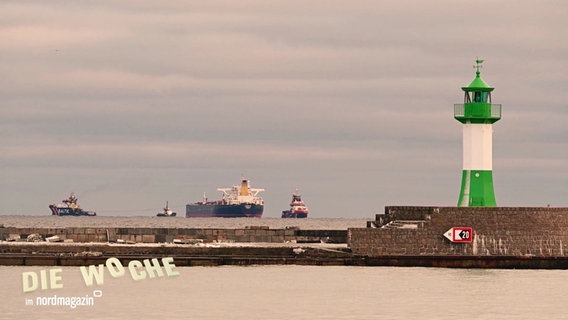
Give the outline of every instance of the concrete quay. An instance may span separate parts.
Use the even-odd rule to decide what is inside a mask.
[[[119,259],[124,265],[133,260],[173,257],[176,266],[208,266],[231,265],[265,265],[286,264],[309,265],[353,265],[354,260],[346,244],[281,244],[259,243],[237,244],[233,243],[185,244],[124,244],[102,243],[86,243],[6,242],[0,242],[0,265],[41,266],[83,266],[103,263],[110,257]]]
[[[302,230],[298,228],[272,229],[262,226],[252,226],[240,229],[198,228],[102,228],[80,227],[56,228],[28,228],[0,227],[0,265],[13,265],[80,266],[103,263],[107,258],[115,257],[125,264],[133,260],[138,260],[167,257],[173,257],[177,266],[257,265],[284,264],[315,265],[352,265],[354,260],[347,246],[347,230]]]
[[[124,266],[134,260],[139,260],[172,257],[176,266],[269,265],[351,266],[443,267],[452,268],[494,268],[517,269],[568,269],[568,257],[496,256],[480,256],[400,255],[367,256],[354,254],[345,244],[281,244],[259,243],[240,244],[220,243],[189,245],[161,244],[135,244],[129,245],[105,243],[48,243],[42,242],[30,243],[0,242],[0,265],[21,266],[82,266],[104,264],[108,258],[117,258]]]

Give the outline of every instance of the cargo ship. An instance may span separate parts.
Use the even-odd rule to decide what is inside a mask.
[[[224,217],[228,218],[249,217],[254,217],[259,218],[263,215],[264,201],[258,194],[265,189],[256,189],[250,188],[250,182],[246,179],[241,179],[240,185],[236,185],[231,188],[218,188],[217,190],[222,192],[222,199],[214,201],[210,201],[204,196],[203,201],[186,205],[186,218],[199,217]]]
[[[172,211],[173,210],[169,209],[168,202],[166,202],[166,205],[164,209],[163,208],[163,212],[157,213],[157,217],[176,217],[177,213]]]
[[[62,204],[55,204],[49,205],[52,215],[59,216],[96,216],[96,213],[91,211],[86,211],[80,208],[80,207],[77,203],[78,199],[72,191],[69,198],[62,200]]]
[[[301,194],[299,192],[297,188],[296,190],[292,195],[292,200],[290,204],[290,209],[288,210],[282,211],[282,218],[307,218],[308,214],[308,209],[304,202],[303,202],[301,198]]]

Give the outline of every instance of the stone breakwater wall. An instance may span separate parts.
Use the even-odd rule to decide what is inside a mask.
[[[80,243],[0,242],[0,265],[33,266],[81,266],[102,264],[109,258],[117,258],[123,265],[127,265],[130,261],[156,258],[173,257],[176,266],[208,266],[231,265],[266,265],[287,264],[310,265],[355,265],[364,262],[359,260],[353,260],[351,254],[344,244],[304,244],[264,246],[231,246],[223,247],[216,244],[211,245],[137,244],[95,243]]]
[[[347,243],[347,230],[303,230],[295,228],[281,229],[272,229],[262,226],[252,226],[244,229],[224,229],[204,228],[200,229],[180,228],[101,228],[79,227],[53,228],[30,228],[0,227],[0,240],[25,241],[29,236],[31,241],[44,239],[55,236],[64,241],[81,242],[121,242],[144,243],[171,243],[175,241],[182,242],[196,240],[201,240],[205,242],[221,241],[244,242],[314,242]]]
[[[368,228],[353,228],[348,230],[348,243],[354,255],[370,257],[382,257],[397,256],[426,257],[430,256],[441,257],[510,257],[533,258],[568,258],[568,208],[532,207],[433,207],[387,206],[384,214],[378,214],[374,221],[368,221]],[[453,243],[442,235],[452,227],[473,227],[473,242]]]

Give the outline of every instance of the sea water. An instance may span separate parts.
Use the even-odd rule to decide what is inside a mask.
[[[79,267],[44,267],[0,266],[0,319],[238,319],[521,319],[568,319],[568,270],[519,270],[321,266],[267,266],[176,267],[177,276],[163,275],[136,281],[130,274],[127,265],[122,275],[111,275],[107,267],[103,268],[104,280],[88,287]],[[295,226],[304,229],[327,229],[344,230],[351,227],[366,227],[366,219],[231,219],[209,218],[202,219],[139,217],[63,217],[41,216],[0,216],[0,223],[7,227],[160,227],[199,228],[242,228],[253,225],[261,225],[276,228]],[[36,274],[38,289],[24,293],[24,280],[31,281],[23,275]],[[54,284],[63,288],[52,289],[49,277],[52,272],[56,275]],[[70,305],[70,301],[87,302],[83,305]],[[42,273],[46,279],[42,284]]]
[[[227,228],[231,229],[244,228],[251,226],[267,226],[273,229],[282,229],[288,227],[296,227],[308,230],[314,229],[345,230],[348,228],[365,228],[367,219],[362,218],[356,219],[333,219],[315,218],[297,219],[267,218],[196,218],[174,217],[149,217],[141,216],[137,217],[103,216],[86,217],[82,216],[77,217],[71,216],[53,216],[49,215],[37,216],[0,215],[0,225],[7,227],[30,227],[45,228],[68,227],[95,227],[99,228],[108,227],[134,227],[141,228],[145,227],[156,228]]]
[[[124,276],[114,278],[109,273],[105,274],[103,283],[87,286],[78,267],[37,267],[1,266],[0,271],[0,318],[7,319],[247,319],[568,319],[568,270],[512,270],[326,266],[266,266],[176,267],[175,271],[180,274],[136,281],[125,272]],[[22,274],[58,268],[62,288],[23,293]],[[86,304],[71,306],[64,299],[85,297]]]

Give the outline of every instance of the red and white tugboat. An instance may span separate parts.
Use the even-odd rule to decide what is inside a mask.
[[[297,188],[296,190],[292,195],[292,200],[290,204],[290,209],[288,210],[282,211],[282,218],[307,218],[308,214],[308,209],[306,205],[304,203],[301,198],[301,194],[299,192]]]

